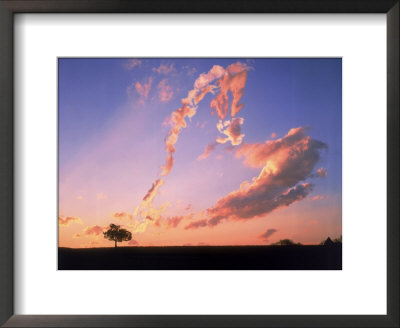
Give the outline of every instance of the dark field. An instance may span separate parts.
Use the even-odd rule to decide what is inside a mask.
[[[77,249],[63,248],[58,248],[58,269],[63,270],[342,270],[342,248],[340,244],[332,246],[205,246],[171,247],[132,247]]]

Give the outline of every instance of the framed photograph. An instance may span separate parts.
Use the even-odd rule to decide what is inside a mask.
[[[93,1],[84,3],[64,1],[1,1],[1,151],[1,222],[0,321],[3,326],[137,327],[160,326],[194,327],[207,326],[257,327],[344,326],[399,327],[399,290],[398,285],[399,239],[398,182],[399,126],[399,1],[302,2],[290,0],[281,2],[184,3],[180,1]]]

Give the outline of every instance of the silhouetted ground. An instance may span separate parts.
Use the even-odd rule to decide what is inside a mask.
[[[65,248],[58,248],[58,269],[63,270],[342,270],[342,248],[340,244],[332,246],[212,246],[158,247],[132,247],[77,249]]]

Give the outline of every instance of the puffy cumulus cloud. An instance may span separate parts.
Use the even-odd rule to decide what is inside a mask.
[[[147,99],[151,88],[152,82],[152,77],[149,77],[147,81],[148,82],[145,82],[141,83],[137,81],[135,84],[135,88],[137,93],[139,94],[140,98],[139,102],[143,104],[146,99]]]
[[[273,139],[277,136],[275,132],[272,132],[270,136],[271,138],[272,139]]]
[[[136,240],[132,239],[128,242],[129,247],[130,246],[138,246],[139,244]]]
[[[112,213],[111,216],[113,218],[120,221],[124,221],[127,220],[132,221],[133,217],[131,214],[124,212],[114,212],[116,213]]]
[[[215,149],[217,145],[217,143],[215,142],[211,142],[213,143],[208,144],[205,149],[203,153],[202,154],[198,156],[197,160],[202,160],[208,157]]]
[[[160,64],[160,66],[156,68],[157,67],[153,67],[153,72],[157,72],[159,74],[163,74],[165,75],[170,73],[176,70],[173,64],[168,65],[164,64]]]
[[[166,79],[163,79],[158,85],[159,94],[158,95],[161,102],[167,102],[171,100],[173,96],[173,92],[171,86],[169,85],[168,84]]]
[[[228,112],[229,101],[228,92],[230,91],[232,95],[231,112],[231,118],[237,115],[245,104],[239,104],[240,100],[244,93],[244,89],[246,84],[247,78],[247,71],[246,66],[237,63],[229,66],[222,78],[218,79],[218,85],[220,90],[216,97],[210,102],[210,107],[214,109],[217,115],[221,120],[225,118]]]
[[[217,129],[218,129],[220,133],[222,133],[226,135],[226,137],[222,137],[220,136],[216,139],[217,143],[222,143],[222,144],[227,142],[230,141],[232,146],[240,145],[242,142],[244,135],[245,134],[241,134],[241,126],[244,122],[244,118],[233,118],[232,121],[228,120],[224,122],[220,121],[217,125]]]
[[[78,217],[74,217],[66,216],[68,217],[60,216],[58,218],[58,222],[60,226],[68,226],[73,223],[83,224],[82,220]]]
[[[320,177],[326,177],[327,175],[327,169],[325,168],[319,168],[317,171],[317,176]]]
[[[208,209],[207,212],[209,219],[204,219],[192,222],[184,228],[187,229],[203,227],[207,226],[212,227],[217,225],[226,220],[242,220],[251,219],[263,216],[281,207],[285,207],[297,201],[304,199],[312,190],[312,185],[309,183],[304,183],[296,186],[285,191],[279,190],[282,192],[264,191],[266,185],[252,185],[247,189],[232,192],[218,201],[214,207]]]
[[[328,147],[323,143],[315,140],[306,135],[306,129],[302,128],[293,129],[283,138],[261,144],[246,144],[239,147],[235,153],[238,158],[244,157],[244,163],[252,167],[262,167],[261,171],[257,177],[253,178],[251,182],[245,181],[240,185],[239,189],[218,200],[215,206],[207,209],[207,219],[191,222],[186,229],[208,226],[215,226],[226,220],[246,220],[263,216],[279,208],[288,206],[305,198],[312,190],[313,185],[303,181],[310,177],[315,166],[320,158],[320,150]]]
[[[269,237],[273,235],[273,234],[278,231],[275,229],[267,229],[264,233],[259,236],[259,238],[264,239],[262,240],[267,241]]]
[[[125,65],[126,69],[131,70],[136,67],[141,65],[142,61],[138,59],[130,59]]]
[[[320,157],[318,150],[320,149],[327,148],[327,145],[311,138],[307,134],[308,128],[298,127],[290,130],[284,137],[274,140],[268,140],[264,143],[244,144],[237,148],[234,155],[238,158],[244,157],[244,163],[250,167],[263,167],[269,164],[268,168],[273,170],[276,165],[281,164],[287,160],[291,163],[290,159],[294,160],[296,159],[301,160],[300,154],[309,154],[312,158],[311,163],[316,164]],[[308,170],[311,165],[307,165]],[[293,156],[289,156],[293,153]],[[300,166],[302,163],[298,163]]]

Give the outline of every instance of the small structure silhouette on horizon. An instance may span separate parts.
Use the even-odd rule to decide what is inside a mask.
[[[329,238],[331,237],[328,237],[323,244],[325,246],[330,246],[334,245],[334,242]]]

